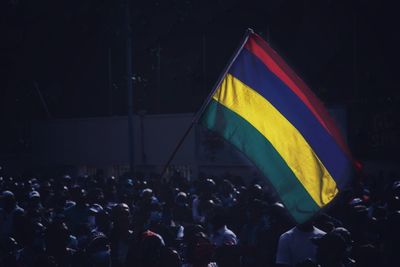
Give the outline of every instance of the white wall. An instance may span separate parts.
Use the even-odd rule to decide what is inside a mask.
[[[101,118],[69,119],[61,120],[36,121],[32,125],[32,148],[33,164],[38,165],[65,165],[80,167],[84,166],[95,168],[99,167],[106,168],[126,168],[129,162],[128,137],[128,126],[127,117],[105,117]],[[134,120],[135,154],[135,163],[140,166],[160,171],[191,122],[193,114],[170,114],[168,115],[149,115],[141,117],[135,116]],[[231,145],[225,142],[214,134],[199,126],[193,128],[175,157],[172,165],[195,175],[199,169],[203,170],[221,172],[225,170],[234,170],[241,171],[251,166],[244,156],[236,151]],[[342,130],[346,130],[346,117],[343,109],[334,108],[332,112]]]
[[[127,164],[129,160],[129,151],[128,128],[127,117],[105,117],[103,118],[69,119],[61,120],[39,121],[32,123],[32,146],[34,162],[38,164],[51,164],[80,165],[85,164],[94,165]],[[135,160],[137,164],[147,164],[154,165],[163,164],[184,132],[191,122],[192,114],[180,114],[176,115],[155,115],[143,117],[143,125],[139,116],[135,116],[134,120],[135,154]],[[176,163],[183,163],[194,158],[194,130],[188,137],[176,157]]]

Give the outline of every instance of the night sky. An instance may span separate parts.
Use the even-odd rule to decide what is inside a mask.
[[[245,1],[233,0],[164,0],[131,1],[131,21],[133,43],[134,103],[135,112],[144,111],[148,114],[160,113],[195,112],[205,99],[223,68],[240,41],[246,28],[250,27],[270,42],[271,46],[280,53],[321,99],[328,105],[340,104],[352,110],[377,110],[382,111],[382,107],[395,107],[389,111],[396,114],[399,101],[398,63],[400,42],[397,1],[305,0],[249,0]],[[86,0],[36,0],[1,0],[0,5],[0,101],[1,119],[4,125],[3,140],[16,135],[13,129],[32,120],[117,115],[126,115],[127,109],[126,89],[125,56],[124,1]],[[399,120],[394,120],[395,128],[398,132]]]

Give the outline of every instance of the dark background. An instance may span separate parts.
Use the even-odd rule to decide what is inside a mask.
[[[148,114],[194,112],[200,107],[240,40],[246,28],[250,27],[265,38],[285,59],[327,105],[342,105],[348,110],[349,124],[349,141],[355,155],[360,158],[383,159],[397,159],[400,147],[399,94],[398,64],[399,52],[398,8],[395,1],[361,0],[277,0],[273,1],[259,0],[199,0],[131,1],[133,49],[134,109]],[[0,6],[0,109],[1,130],[0,154],[11,154],[29,152],[29,124],[33,120],[120,115],[127,115],[125,56],[124,5],[122,0],[111,1],[101,0],[36,0],[2,0]]]

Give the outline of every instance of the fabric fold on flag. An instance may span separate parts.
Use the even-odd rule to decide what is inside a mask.
[[[302,82],[300,87],[299,79],[286,65],[282,68],[283,61],[257,34],[251,34],[244,47],[239,53],[211,99],[200,119],[200,123],[219,134],[243,153],[256,165],[274,188],[290,213],[296,221],[300,223],[306,221],[322,208],[332,201],[339,191],[345,189],[350,178],[351,168],[351,158],[348,149],[329,115],[318,100]]]

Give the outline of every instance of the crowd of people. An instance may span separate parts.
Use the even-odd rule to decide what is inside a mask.
[[[0,266],[39,267],[55,266],[64,267],[88,266],[111,267],[159,267],[163,266],[214,267],[305,266],[400,266],[400,254],[397,248],[400,237],[400,183],[395,176],[388,178],[377,177],[363,180],[352,190],[342,193],[332,205],[304,224],[296,225],[287,213],[283,204],[279,202],[267,185],[262,186],[256,181],[248,182],[241,177],[227,176],[222,178],[203,175],[199,179],[188,180],[177,173],[168,179],[162,179],[156,175],[145,176],[139,174],[134,176],[124,175],[117,178],[100,175],[72,177],[67,175],[52,178],[46,177],[0,177]]]

